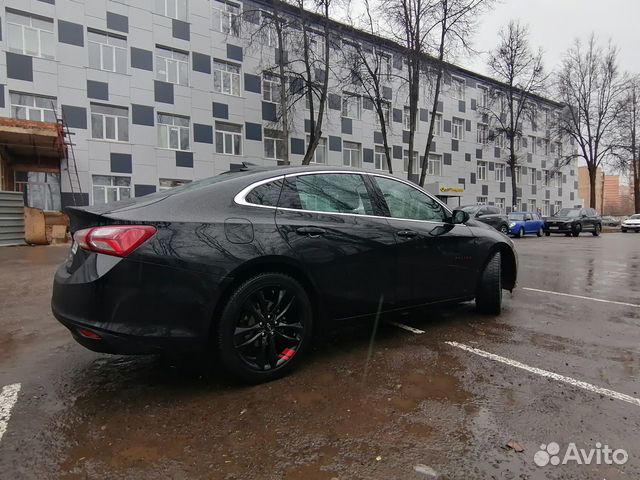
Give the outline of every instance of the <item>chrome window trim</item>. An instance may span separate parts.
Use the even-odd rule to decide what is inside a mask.
[[[437,203],[447,212],[452,216],[452,211],[438,199],[418,186],[408,181],[392,176],[376,172],[365,172],[354,170],[315,170],[317,171],[299,172],[275,176],[255,182],[242,189],[234,198],[234,202],[239,205],[253,207],[296,212],[319,214],[384,219],[390,219],[402,221],[417,222],[443,225],[447,222],[428,220],[410,219],[397,217],[335,212],[326,212],[314,210],[297,209],[286,207],[282,207],[254,204],[247,201],[246,197],[254,188],[273,181],[284,180],[285,178],[305,175],[328,174],[351,174],[384,178],[402,183],[417,190]]]

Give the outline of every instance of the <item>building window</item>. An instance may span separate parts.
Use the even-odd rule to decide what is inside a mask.
[[[188,85],[189,57],[187,53],[162,47],[156,47],[155,59],[156,65],[156,79],[175,84],[184,85]]]
[[[123,142],[127,142],[129,138],[128,130],[129,126],[128,109],[123,107],[119,107],[97,104],[91,104],[91,126],[92,138]]]
[[[186,151],[190,150],[190,121],[189,117],[178,116],[169,114],[157,113],[158,147],[168,149]]]
[[[359,143],[344,141],[343,144],[343,165],[351,167],[361,167],[361,144]]]
[[[53,35],[54,27],[53,20],[43,17],[21,13],[14,11],[7,10],[6,14],[8,34],[8,51],[31,56],[53,59],[56,42]]]
[[[390,103],[385,101],[381,101],[381,107],[384,119],[385,125],[389,125],[390,116],[391,108]],[[379,115],[377,111],[374,112],[375,118],[375,123],[377,127],[381,127]]]
[[[410,107],[405,106],[403,109],[403,126],[405,130],[410,130],[411,126],[411,111]]]
[[[457,78],[452,78],[452,97],[457,100],[461,100],[461,101],[465,100],[465,80]]]
[[[418,174],[419,172],[418,152],[413,150],[412,158],[413,156],[412,169],[412,174]],[[409,150],[403,150],[403,171],[408,173],[409,155]]]
[[[312,159],[311,163],[322,164],[326,164],[328,156],[327,151],[327,142],[326,138],[320,138],[315,150],[313,159]],[[307,136],[307,144],[308,146],[311,142],[310,136]]]
[[[516,166],[514,170],[515,180],[517,184],[520,184],[521,182],[521,168],[520,166]]]
[[[550,209],[550,201],[548,200],[544,200],[543,203],[543,208],[542,212],[543,216],[547,217],[550,216],[551,212],[550,214],[551,207]]]
[[[559,212],[562,208],[562,202],[560,201],[555,201],[554,204],[554,213]]]
[[[479,86],[478,88],[480,93],[478,101],[479,106],[482,108],[487,108],[489,103],[488,99],[489,97],[489,92],[488,88],[483,86]]]
[[[442,159],[441,155],[433,154],[429,154],[428,159],[428,165],[427,174],[431,176],[442,176]]]
[[[554,179],[555,177],[555,185],[557,188],[561,188],[562,186],[562,173],[560,172],[555,172]]]
[[[280,77],[266,73],[263,76],[262,84],[263,96],[263,100],[267,102],[278,103],[281,101],[281,86]]]
[[[239,36],[240,30],[240,21],[241,5],[236,2],[212,0],[213,10],[213,30],[234,36]]]
[[[374,168],[377,170],[385,170],[387,163],[384,147],[382,146],[375,146],[374,159]]]
[[[383,80],[387,81],[391,81],[392,71],[392,59],[390,55],[382,53],[378,53],[378,57],[380,62],[380,73]]]
[[[325,56],[325,42],[324,35],[320,33],[309,33],[308,39],[309,45],[309,51],[311,54],[311,61],[318,60],[323,60]],[[344,52],[353,55],[353,49],[349,50],[349,44],[343,44]],[[346,57],[349,58],[354,58],[352,57]]]
[[[495,181],[498,182],[504,182],[505,180],[505,166],[504,164],[496,163],[494,168],[495,174]]]
[[[495,147],[502,148],[504,148],[504,135],[501,133],[497,133],[495,136],[494,143]]]
[[[542,171],[543,175],[543,183],[545,187],[549,187],[550,185],[550,181],[551,177],[550,172],[549,170],[544,170]]]
[[[434,118],[434,122],[433,135],[436,136],[441,136],[442,132],[442,114],[438,113],[436,113]]]
[[[496,197],[494,203],[495,206],[500,209],[501,213],[505,211],[505,198],[503,197]]]
[[[544,139],[542,140],[544,155],[547,156],[549,155],[549,141],[548,139]]]
[[[342,116],[345,117],[358,120],[361,119],[361,111],[362,107],[361,96],[345,92],[343,92],[342,97]]]
[[[528,173],[529,181],[529,185],[531,186],[535,186],[536,184],[536,169],[534,168],[529,168]]]
[[[11,108],[11,116],[14,118],[33,121],[52,122],[56,121],[55,111],[56,107],[56,99],[51,97],[38,96],[14,92],[10,92]]]
[[[214,60],[213,63],[214,89],[215,92],[227,94],[229,95],[240,96],[240,66],[237,64],[227,62],[219,60]]]
[[[523,211],[522,199],[521,198],[517,198],[516,200],[515,211]]]
[[[536,137],[532,136],[529,136],[528,139],[528,146],[527,144],[528,149],[528,153],[535,154],[537,145],[536,144],[537,140]]]
[[[488,202],[488,197],[484,196],[477,196],[476,199],[476,204],[479,205],[486,205]]]
[[[49,211],[61,211],[60,174],[58,173],[23,171],[16,171],[14,175],[15,185],[15,190],[23,193],[26,206]]]
[[[131,181],[130,177],[96,175],[92,175],[93,185],[93,204],[103,204],[127,199],[131,198],[131,189],[130,185]]]
[[[187,21],[187,0],[155,0],[155,13],[168,17],[184,21]]]
[[[89,67],[92,68],[119,73],[127,73],[126,37],[89,30],[88,35]]]
[[[273,130],[265,129],[264,134],[264,138],[263,142],[264,146],[264,154],[265,158],[279,160],[284,160],[284,149],[285,145],[284,140],[281,132]]]
[[[531,212],[537,213],[537,203],[535,199],[530,199],[528,203]]]
[[[459,118],[453,118],[452,123],[452,138],[455,139],[460,140],[460,141],[464,140],[464,120]]]
[[[216,132],[215,136],[216,144],[216,152],[220,154],[231,155],[235,155],[237,156],[242,155],[242,127],[238,125],[221,122],[216,122]]]
[[[487,162],[483,161],[478,161],[477,164],[477,180],[487,181]]]
[[[161,178],[159,180],[159,191],[168,190],[177,187],[182,186],[191,182],[190,180],[171,179]]]
[[[561,142],[557,142],[556,145],[556,150],[559,158],[563,156],[563,146]]]
[[[488,135],[488,125],[478,123],[477,126],[477,143],[480,144],[485,144],[487,143]]]

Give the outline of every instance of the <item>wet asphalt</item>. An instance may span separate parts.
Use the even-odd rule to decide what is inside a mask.
[[[164,478],[181,479],[416,479],[427,478],[458,479],[640,479],[640,406],[554,380],[446,344],[452,341],[640,399],[640,306],[640,266],[640,234],[611,233],[600,236],[531,238],[516,241],[520,264],[519,287],[513,295],[506,293],[504,312],[499,318],[476,315],[472,303],[420,312],[396,320],[426,332],[417,334],[383,323],[372,337],[373,323],[361,323],[332,331],[318,341],[304,363],[288,377],[268,384],[248,387],[235,384],[201,358],[120,357],[93,353],[78,346],[52,316],[49,307],[52,275],[67,253],[67,246],[0,248],[0,387],[20,382],[21,390],[0,443],[0,479]],[[629,453],[625,465],[535,465],[534,453],[551,442],[559,443],[562,455],[571,441],[584,450],[596,448],[596,442]],[[528,290],[524,287],[631,304],[607,303]],[[504,446],[512,439],[525,449],[519,453]]]

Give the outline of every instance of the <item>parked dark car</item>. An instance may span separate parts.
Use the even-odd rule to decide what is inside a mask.
[[[595,209],[589,208],[562,208],[554,215],[545,219],[545,235],[550,237],[550,234],[564,234],[568,236],[572,235],[577,238],[583,232],[591,232],[594,236],[598,236],[602,230],[602,222],[601,218]]]
[[[503,214],[500,208],[495,206],[479,205],[468,205],[460,207],[460,209],[468,213],[470,217],[487,224],[506,235],[509,233],[509,221],[507,216]]]
[[[451,210],[413,184],[381,174],[350,169],[311,167],[284,167],[228,173],[125,202],[68,209],[74,241],[68,258],[55,274],[52,302],[53,313],[81,345],[96,351],[123,354],[216,349],[223,365],[237,377],[253,382],[269,380],[284,374],[302,358],[315,328],[331,320],[346,320],[442,302],[476,301],[478,311],[495,315],[501,311],[502,289],[513,290],[517,275],[517,260],[512,241],[485,225],[467,226],[468,214]]]

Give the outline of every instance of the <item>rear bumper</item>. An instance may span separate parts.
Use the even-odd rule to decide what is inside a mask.
[[[208,346],[217,283],[207,275],[197,272],[126,259],[102,258],[107,256],[91,253],[92,258],[87,258],[75,272],[69,273],[66,265],[62,265],[55,274],[51,307],[55,318],[68,328],[78,343],[93,351],[118,354],[144,354],[165,351],[202,351]],[[87,338],[79,333],[79,329],[86,329],[100,337],[99,339]]]

